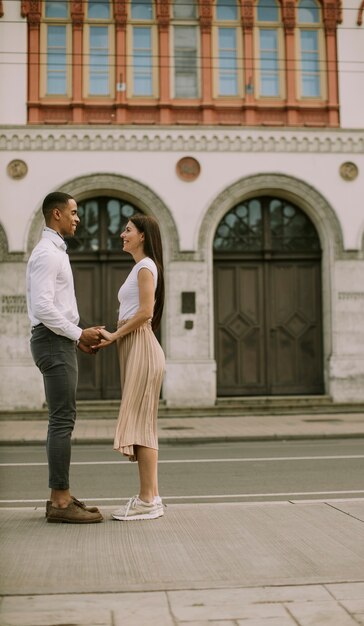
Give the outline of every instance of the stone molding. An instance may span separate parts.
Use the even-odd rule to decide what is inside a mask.
[[[319,131],[265,129],[267,130],[213,129],[190,128],[183,129],[147,129],[124,128],[121,132],[118,128],[112,131],[108,128],[51,128],[39,127],[9,128],[2,126],[0,130],[0,151],[44,151],[57,152],[82,151],[100,152],[107,151],[194,152],[232,152],[249,153],[253,152],[280,153],[347,153],[364,154],[364,132],[360,130],[341,131],[324,129]]]
[[[166,261],[170,261],[175,259],[179,249],[179,239],[176,225],[170,211],[160,198],[148,187],[135,180],[121,175],[111,174],[93,174],[85,176],[78,177],[61,186],[59,190],[75,197],[78,202],[90,197],[90,190],[92,197],[111,193],[115,197],[125,200],[129,199],[133,204],[148,215],[158,216]],[[44,224],[43,214],[40,207],[32,218],[27,240],[27,255],[29,256],[34,247],[39,241]],[[152,211],[155,210],[156,215]]]
[[[13,252],[9,253],[8,246],[8,241],[7,237],[6,232],[1,223],[0,224],[0,263],[7,262],[24,262],[24,252]]]

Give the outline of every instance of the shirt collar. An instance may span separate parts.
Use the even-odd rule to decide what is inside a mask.
[[[63,237],[56,231],[46,226],[43,231],[43,235],[42,236],[47,239],[50,239],[56,246],[62,248],[65,252],[67,249],[67,245]]]

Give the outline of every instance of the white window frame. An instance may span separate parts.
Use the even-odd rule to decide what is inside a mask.
[[[212,35],[213,89],[213,94],[214,98],[221,100],[240,99],[244,96],[243,63],[243,35],[241,26],[240,7],[240,2],[236,3],[237,15],[235,20],[226,20],[218,19],[217,12],[217,2],[214,3],[214,22]],[[219,64],[220,60],[219,55],[219,29],[226,28],[234,29],[236,34],[236,50],[237,94],[224,95],[219,93],[220,73],[220,69]]]
[[[327,99],[327,87],[326,72],[327,68],[325,48],[325,38],[322,17],[322,9],[320,5],[316,0],[316,3],[319,14],[319,22],[315,23],[309,22],[299,22],[299,2],[297,6],[296,33],[296,44],[295,48],[296,58],[296,91],[298,99],[305,102],[320,102]],[[318,34],[318,54],[320,95],[311,96],[303,95],[302,84],[303,71],[302,70],[301,43],[301,31],[316,31]]]
[[[42,20],[40,30],[40,97],[45,98],[50,100],[54,99],[58,100],[63,99],[68,101],[72,95],[72,25],[68,7],[68,17],[45,17],[46,2],[42,2]],[[48,26],[63,26],[66,30],[66,92],[62,94],[47,94],[48,72]]]
[[[109,18],[105,19],[97,18],[89,18],[87,14],[88,4],[85,0],[86,14],[84,22],[83,39],[83,98],[86,100],[99,100],[108,101],[115,97],[115,67],[116,63],[115,36],[115,32],[112,3],[110,3],[110,9]],[[109,71],[109,94],[90,94],[90,52],[90,31],[91,27],[107,27],[108,31],[109,55],[109,61],[108,65]]]
[[[158,69],[159,58],[158,41],[158,31],[157,26],[155,1],[153,0],[152,5],[152,16],[151,20],[132,18],[132,4],[130,1],[128,7],[129,15],[127,27],[127,81],[126,90],[127,98],[135,100],[156,99],[158,96],[158,78],[159,74]],[[151,28],[151,43],[152,49],[151,53],[152,59],[152,93],[148,95],[133,94],[134,80],[133,51],[134,51],[133,38],[134,28]]]
[[[185,101],[185,100],[193,102],[200,99],[202,91],[201,86],[201,41],[199,19],[199,7],[198,0],[196,0],[196,17],[189,19],[174,18],[174,5],[173,0],[171,0],[171,12],[170,35],[170,80],[172,99],[179,101]],[[196,30],[196,70],[197,92],[195,96],[176,96],[175,77],[175,53],[174,36],[176,27],[194,27]]]
[[[255,9],[254,47],[256,60],[255,67],[255,95],[257,99],[275,101],[280,101],[286,97],[285,80],[285,51],[284,32],[282,20],[282,10],[279,2],[277,0],[278,21],[258,21],[258,3],[256,4]],[[260,47],[260,32],[263,30],[275,30],[277,33],[277,54],[278,76],[278,95],[274,96],[270,95],[265,95],[261,93],[261,70]]]

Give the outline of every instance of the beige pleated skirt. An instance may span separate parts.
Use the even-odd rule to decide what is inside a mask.
[[[119,357],[122,395],[114,442],[114,449],[129,457],[132,462],[136,460],[134,446],[138,445],[151,448],[158,449],[158,442],[157,421],[160,392],[165,369],[165,357],[163,351],[152,330],[150,320],[134,331],[117,340],[117,345]],[[118,327],[126,322],[120,321]]]

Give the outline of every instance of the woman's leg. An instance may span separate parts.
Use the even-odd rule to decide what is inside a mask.
[[[152,502],[155,495],[158,495],[158,481],[157,477],[158,461],[158,450],[137,445],[139,446],[134,446],[136,449],[136,455],[138,464],[140,485],[139,498],[145,502]]]

